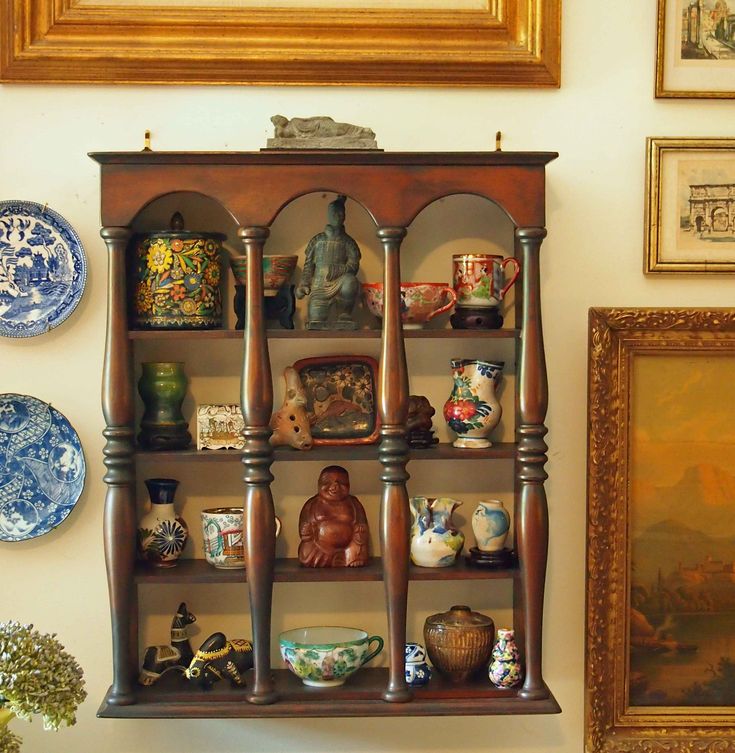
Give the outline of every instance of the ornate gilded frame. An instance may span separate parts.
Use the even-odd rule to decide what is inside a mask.
[[[197,6],[174,0],[157,6],[137,0],[124,0],[125,5],[103,0],[0,0],[0,83],[240,84],[482,86],[559,87],[561,0],[486,0],[482,9],[404,9],[320,7],[253,7]]]
[[[722,255],[720,259],[699,261],[683,258],[676,258],[669,249],[665,249],[663,238],[665,228],[663,219],[664,203],[675,188],[665,185],[663,170],[663,163],[667,156],[680,152],[691,152],[690,160],[695,160],[698,154],[703,155],[708,153],[729,156],[735,163],[735,139],[657,138],[648,138],[646,143],[645,214],[644,224],[645,230],[644,273],[735,273],[735,250],[730,251],[730,256]]]
[[[631,706],[628,701],[627,677],[630,559],[628,535],[629,501],[628,466],[632,361],[637,354],[722,354],[735,358],[735,309],[591,309],[589,313],[589,394],[586,628],[585,753],[720,753],[735,750],[735,729],[732,707]]]
[[[673,82],[667,81],[666,72],[666,57],[668,40],[666,36],[667,14],[668,6],[675,4],[676,0],[658,0],[657,9],[656,73],[655,80],[655,97],[660,98],[691,98],[730,99],[735,98],[735,75],[733,79],[733,90],[714,90],[683,88],[679,89],[675,88]],[[681,31],[681,23],[673,25],[679,34]],[[706,81],[706,71],[703,66],[699,66],[704,70],[704,78]]]

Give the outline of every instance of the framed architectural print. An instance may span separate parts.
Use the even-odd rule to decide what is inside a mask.
[[[0,83],[72,83],[390,85],[559,87],[560,63],[560,0],[198,0],[0,0]]]
[[[645,234],[645,255],[644,270],[648,273],[735,273],[735,139],[668,139],[648,138],[647,145]]]
[[[656,97],[703,98],[735,98],[735,2],[731,0],[658,0],[657,48],[656,65]]]
[[[591,309],[589,320],[589,397],[585,747],[586,753],[714,753],[735,750],[735,545],[735,402],[727,397],[735,378],[735,310]]]

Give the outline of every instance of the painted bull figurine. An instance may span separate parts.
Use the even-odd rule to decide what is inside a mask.
[[[309,450],[312,446],[312,440],[311,429],[308,415],[306,411],[307,397],[297,371],[289,365],[284,372],[284,377],[286,384],[286,392],[283,405],[271,418],[270,426],[273,431],[270,441],[273,446],[288,445],[301,450]]]
[[[185,674],[188,679],[193,681],[204,689],[208,689],[218,680],[229,679],[233,686],[245,687],[244,672],[253,667],[253,647],[249,641],[242,639],[233,639],[228,641],[223,633],[217,631],[207,638],[196,652]]]
[[[142,667],[138,679],[139,684],[149,686],[157,682],[164,673],[172,669],[177,669],[183,673],[189,665],[194,655],[189,639],[188,626],[196,621],[196,616],[188,611],[186,603],[182,602],[172,620],[170,634],[170,645],[165,644],[146,647]]]

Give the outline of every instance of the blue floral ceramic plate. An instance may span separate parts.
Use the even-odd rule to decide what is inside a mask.
[[[34,202],[16,201],[0,201],[0,335],[11,337],[30,337],[44,333],[60,324],[73,312],[82,296],[86,280],[86,261],[81,242],[75,231],[61,215]]]
[[[77,502],[83,490],[86,471],[85,461],[79,437],[66,418],[56,409],[34,397],[10,393],[0,394],[0,541],[21,541],[41,536],[59,525],[69,514]]]

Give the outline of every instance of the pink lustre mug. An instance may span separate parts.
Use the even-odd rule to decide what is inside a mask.
[[[400,285],[401,299],[400,303],[403,326],[407,329],[421,329],[424,324],[440,314],[449,310],[455,305],[457,298],[454,290],[445,283],[431,283],[405,282]],[[366,305],[370,312],[379,318],[383,318],[383,302],[384,298],[383,283],[363,283],[362,287]]]
[[[453,254],[453,280],[458,306],[467,308],[486,307],[498,307],[507,292],[516,281],[520,272],[520,263],[513,257],[504,257],[500,255],[482,254]],[[505,280],[505,266],[511,266],[513,271],[509,280]]]

